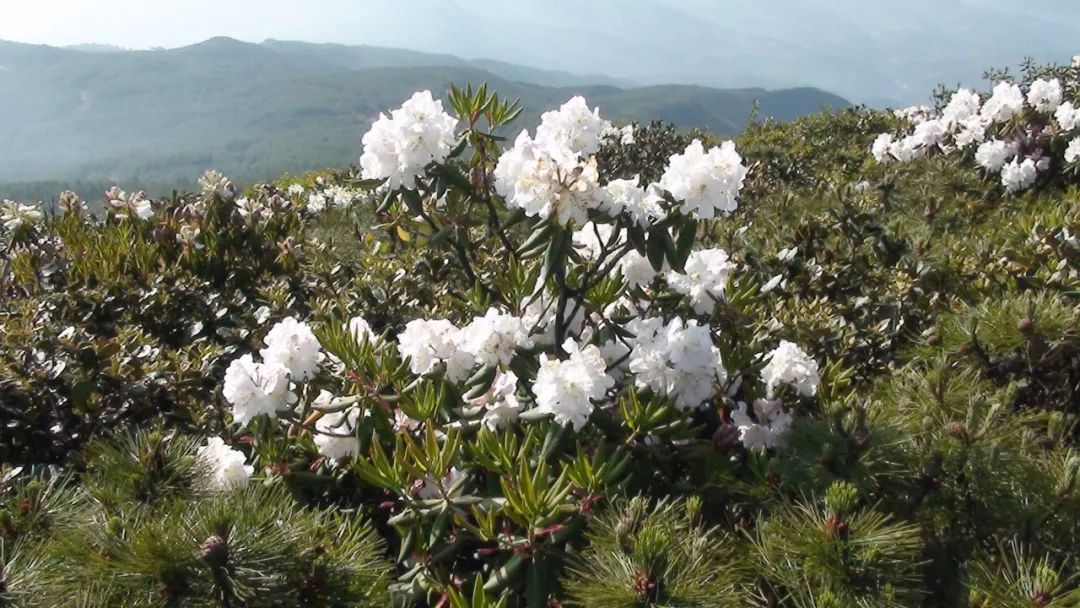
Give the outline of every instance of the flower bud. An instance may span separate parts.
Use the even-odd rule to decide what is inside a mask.
[[[659,583],[651,576],[646,572],[640,572],[635,575],[633,586],[636,594],[640,602],[650,604],[656,601],[659,596]]]
[[[965,439],[967,436],[967,428],[962,422],[956,421],[950,421],[945,425],[946,431],[949,435],[959,439]]]
[[[212,567],[217,568],[224,567],[228,559],[228,545],[226,540],[222,537],[218,535],[212,535],[205,540],[200,546],[199,553],[200,558]]]

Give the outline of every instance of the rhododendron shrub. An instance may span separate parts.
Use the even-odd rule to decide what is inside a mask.
[[[869,150],[878,163],[906,162],[932,154],[962,154],[970,158],[990,176],[999,176],[1000,183],[1008,193],[1020,192],[1055,174],[1076,174],[1080,136],[1076,106],[1080,101],[1080,71],[1076,66],[1037,69],[1029,64],[1026,78],[1020,83],[1007,79],[999,80],[986,97],[963,87],[946,96],[947,100],[939,112],[924,106],[895,111],[909,129],[905,134],[880,133]]]
[[[736,210],[748,169],[731,141],[712,147],[697,139],[673,154],[657,183],[600,174],[596,155],[603,145],[632,142],[580,96],[541,116],[539,126],[505,143],[494,134],[519,114],[516,106],[482,89],[451,92],[447,109],[425,91],[376,121],[363,140],[363,187],[373,189],[380,222],[390,234],[447,255],[451,265],[442,278],[467,300],[461,315],[407,319],[399,330],[376,335],[361,309],[347,311],[351,321],[284,318],[269,328],[258,356],[244,355],[231,362],[221,388],[234,424],[253,432],[251,467],[279,470],[283,456],[304,445],[318,457],[315,470],[328,477],[354,477],[385,497],[383,506],[400,541],[401,577],[393,587],[403,599],[435,603],[455,592],[455,578],[481,577],[485,590],[555,600],[557,587],[525,573],[564,568],[564,553],[593,505],[625,483],[666,493],[684,483],[707,483],[712,467],[728,470],[780,446],[801,415],[815,408],[820,363],[792,344],[756,340],[746,328],[723,329],[716,322],[737,312],[728,297],[739,285],[738,253],[701,244],[711,222]],[[245,477],[230,453],[206,447],[232,484]],[[702,470],[696,474],[653,471],[651,452]],[[733,433],[743,452],[712,449],[715,434]],[[477,549],[489,557],[478,571],[469,565]],[[706,449],[686,454],[690,444]]]

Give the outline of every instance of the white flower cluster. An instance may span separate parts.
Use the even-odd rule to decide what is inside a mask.
[[[459,348],[473,358],[476,364],[487,366],[507,366],[518,347],[529,348],[533,345],[528,334],[528,330],[521,319],[512,315],[500,312],[494,308],[489,308],[484,317],[477,317],[461,330]]]
[[[289,206],[289,201],[285,198],[277,195],[266,198],[256,196],[248,197],[238,197],[234,201],[238,213],[243,217],[256,223],[268,220],[274,216],[276,211],[283,209]]]
[[[215,196],[219,197],[226,201],[231,200],[236,196],[236,188],[229,179],[221,173],[215,170],[208,170],[198,180],[202,193],[203,199],[209,199]]]
[[[315,376],[325,356],[318,341],[308,325],[290,317],[276,324],[264,338],[265,347],[259,351],[263,361],[258,362],[249,354],[234,360],[226,370],[223,394],[232,407],[234,421],[242,424],[260,415],[275,416],[277,411],[289,408],[296,400],[296,396],[292,391],[291,381],[307,380]]]
[[[636,141],[635,135],[636,129],[634,124],[628,124],[621,128],[617,128],[612,126],[604,132],[603,137],[607,140],[612,141],[616,141],[620,144],[626,146],[634,144]]]
[[[208,469],[210,476],[210,483],[213,489],[222,490],[227,490],[245,487],[254,470],[252,466],[246,464],[246,457],[241,451],[230,448],[220,437],[212,437],[207,439],[206,444],[200,447],[197,453],[197,457]]]
[[[297,321],[293,316],[284,319],[273,327],[264,338],[265,347],[259,351],[265,363],[277,363],[289,370],[292,379],[299,381],[311,379],[317,374],[319,366],[325,358],[318,340],[307,324]]]
[[[670,272],[667,277],[667,282],[676,292],[689,296],[691,304],[698,314],[712,314],[717,299],[723,296],[730,276],[735,269],[735,264],[731,262],[727,253],[721,249],[708,249],[691,252],[685,265],[685,273]]]
[[[494,172],[496,190],[510,205],[523,209],[528,216],[545,218],[555,217],[560,224],[567,225],[571,220],[579,225],[586,221],[588,210],[597,209],[604,205],[606,192],[600,187],[596,161],[592,155],[598,150],[602,139],[601,135],[611,125],[599,117],[598,110],[590,111],[583,97],[573,97],[558,110],[544,113],[534,139],[525,129],[518,135],[512,148],[501,154]]]
[[[1080,161],[1080,138],[1076,138],[1069,143],[1064,153],[1064,161],[1071,163]]]
[[[335,409],[333,394],[323,389],[312,404],[313,409],[323,412],[314,425],[316,433],[313,434],[313,440],[317,447],[319,454],[336,462],[347,458],[357,453],[359,447],[359,443],[354,434],[358,417],[360,413],[360,408],[351,405],[343,409]]]
[[[609,389],[615,385],[615,380],[606,373],[606,363],[598,347],[594,345],[580,346],[569,338],[562,346],[569,356],[564,360],[550,358],[545,354],[540,354],[540,366],[533,389],[537,405],[537,411],[553,415],[556,422],[570,426],[576,431],[584,427],[594,409],[594,402],[603,399]]]
[[[0,220],[6,230],[13,230],[23,225],[34,225],[43,219],[43,214],[37,206],[21,204],[10,200],[4,200],[0,205]]]
[[[276,416],[276,411],[289,408],[296,400],[296,396],[291,389],[288,368],[279,363],[256,362],[249,353],[233,361],[226,370],[223,388],[223,396],[232,406],[233,422],[243,424],[261,415]]]
[[[1024,116],[1025,110],[1030,107],[1034,123],[1047,128],[1040,130],[1044,136],[1055,137],[1076,130],[1080,123],[1080,115],[1073,101],[1064,100],[1064,88],[1059,80],[1039,78],[1029,85],[1026,95],[1019,85],[1009,82],[999,82],[984,103],[976,92],[961,88],[954,93],[939,115],[929,111],[918,113],[898,113],[915,125],[911,133],[897,140],[890,132],[878,135],[869,151],[878,162],[910,161],[936,150],[948,153],[977,145],[974,157],[976,164],[990,173],[1000,173],[1001,184],[1010,192],[1019,192],[1034,184],[1040,173],[1050,168],[1052,159],[1041,150],[1034,151],[1031,156],[1026,156],[1019,142],[1030,128],[1026,125],[1015,127],[1013,121]],[[1067,145],[1063,160],[1069,164],[1080,159],[1080,145],[1077,137]],[[990,128],[1004,139],[988,138]]]
[[[791,426],[793,419],[792,415],[784,410],[780,400],[758,399],[753,402],[753,418],[751,416],[746,403],[740,403],[738,409],[732,413],[732,423],[738,428],[740,440],[748,450],[763,451],[781,446]]]
[[[199,239],[202,230],[196,225],[192,224],[184,224],[177,229],[176,239],[178,243],[185,247],[199,249],[203,247]]]
[[[448,320],[440,319],[435,320],[417,319],[407,323],[404,329],[397,337],[400,357],[410,359],[410,369],[414,374],[423,375],[431,373],[441,363],[446,365],[446,377],[452,382],[461,382],[466,378],[472,366],[472,359],[457,347],[461,340],[461,331]]]
[[[347,208],[360,196],[360,192],[337,185],[333,185],[320,190],[315,191],[309,194],[306,204],[307,210],[316,214],[331,208]]]
[[[154,214],[151,201],[145,197],[143,192],[126,193],[118,187],[114,186],[105,193],[105,202],[114,209],[117,217],[123,219],[131,217],[147,220],[151,218]]]
[[[360,160],[364,179],[386,179],[388,187],[392,190],[403,188],[410,189],[415,187],[417,178],[423,176],[427,165],[444,161],[455,144],[455,129],[458,121],[443,110],[442,101],[433,99],[429,90],[416,93],[398,109],[392,111],[389,117],[382,113],[362,139],[364,150]]]
[[[518,381],[517,375],[511,371],[499,372],[487,393],[472,401],[472,405],[483,406],[485,411],[481,421],[484,425],[493,430],[501,429],[516,421],[523,407],[518,398],[516,392]]]
[[[490,308],[483,317],[476,317],[462,329],[447,320],[432,320],[418,319],[409,322],[398,336],[398,349],[401,357],[410,359],[410,369],[414,374],[421,375],[431,373],[440,364],[445,365],[446,376],[452,382],[458,383],[464,380],[476,365],[489,366],[507,366],[518,347],[529,348],[532,344],[527,327],[521,318]]]
[[[632,179],[618,179],[610,181],[605,188],[607,195],[599,209],[613,217],[625,212],[632,220],[645,229],[654,221],[663,217],[664,213],[661,203],[663,199],[656,184],[651,184],[645,188],[640,185],[640,176],[636,176]]]
[[[747,449],[762,451],[782,446],[793,421],[793,415],[784,409],[782,400],[776,397],[777,388],[786,385],[791,386],[799,395],[808,396],[816,395],[820,379],[817,363],[795,344],[787,341],[781,341],[780,345],[765,357],[769,360],[761,372],[761,377],[766,386],[766,398],[754,400],[751,412],[746,403],[739,403],[738,409],[732,413],[732,423],[738,428],[740,441]]]
[[[590,110],[584,98],[577,96],[566,102],[559,110],[544,113],[534,139],[527,130],[520,133],[513,146],[500,157],[494,173],[496,190],[512,206],[520,208],[533,217],[555,217],[563,226],[572,221],[579,226],[587,222],[589,210],[598,210],[614,217],[624,213],[644,227],[664,216],[661,191],[666,190],[680,202],[680,210],[698,219],[711,219],[719,213],[729,213],[737,208],[737,197],[748,170],[730,141],[706,151],[700,140],[694,140],[682,154],[673,155],[660,182],[643,187],[638,178],[614,180],[606,185],[600,185],[594,154],[614,130],[610,123],[601,118],[597,109]],[[632,132],[624,129],[618,138],[621,144],[632,142]]]
[[[793,387],[799,395],[808,396],[816,395],[820,379],[817,363],[811,358],[797,345],[783,339],[777,348],[767,355],[768,361],[761,371],[761,377],[766,386],[768,398],[773,398],[777,388],[786,385]]]
[[[634,336],[629,362],[629,369],[635,376],[635,383],[641,388],[650,388],[656,393],[671,398],[680,410],[691,410],[702,406],[716,394],[718,386],[726,382],[727,376],[719,350],[713,345],[710,326],[700,325],[694,319],[686,322],[677,317],[666,324],[663,319],[654,317],[643,319],[637,318],[630,321],[627,328]]]
[[[673,155],[659,183],[660,187],[669,192],[677,199],[682,201],[681,210],[697,219],[713,219],[719,212],[730,213],[738,207],[737,195],[741,189],[748,170],[742,163],[742,157],[736,152],[734,142],[729,141],[705,151],[700,140],[694,139],[682,154]]]

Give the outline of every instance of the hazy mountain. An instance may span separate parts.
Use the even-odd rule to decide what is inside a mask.
[[[662,118],[685,126],[699,126],[730,135],[743,127],[756,101],[763,115],[786,119],[823,108],[848,106],[844,99],[815,89],[768,91],[761,89],[722,90],[696,86],[622,88],[608,84],[580,84],[590,77],[527,68],[496,61],[471,62],[454,57],[375,47],[353,47],[269,41],[258,45],[217,37],[189,47],[166,50],[100,53],[0,42],[0,138],[6,150],[0,157],[0,182],[78,179],[159,182],[193,178],[207,168],[217,168],[239,179],[269,178],[280,172],[348,165],[359,156],[361,135],[379,112],[395,106],[415,90],[429,89],[441,94],[449,83],[488,83],[504,95],[521,98],[531,116],[521,123],[528,126],[539,111],[557,105],[574,94],[583,93],[609,117],[622,121]]]
[[[344,25],[332,34],[380,44],[402,34],[395,24],[407,23],[410,48],[447,52],[466,57],[496,57],[511,62],[577,72],[587,70],[646,84],[676,82],[720,87],[757,86],[773,88],[806,85],[832,91],[858,102],[907,104],[926,100],[938,83],[977,85],[985,68],[1014,65],[1029,55],[1040,61],[1067,61],[1080,50],[1080,3],[1061,0],[908,0],[904,2],[869,2],[865,0],[605,0],[552,0],[508,3],[498,0],[367,0],[361,17],[343,16]]]
[[[66,49],[91,53],[113,53],[126,51],[122,47],[105,44],[89,43],[83,43],[62,47]]]

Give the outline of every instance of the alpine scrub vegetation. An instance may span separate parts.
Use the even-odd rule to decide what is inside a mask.
[[[941,94],[941,107],[891,113],[854,109],[782,123],[755,122],[734,142],[654,124],[615,126],[578,96],[519,131],[520,106],[483,87],[418,93],[371,124],[357,170],[314,174],[241,190],[214,171],[200,179],[201,191],[159,200],[113,188],[94,206],[64,193],[54,209],[4,202],[2,264],[0,561],[0,606],[401,606],[470,608],[607,607],[1071,607],[1080,598],[1077,415],[1080,410],[1080,189],[1065,139],[1080,84],[1077,67],[1028,67],[1022,80],[999,83],[987,98],[969,91]]]

